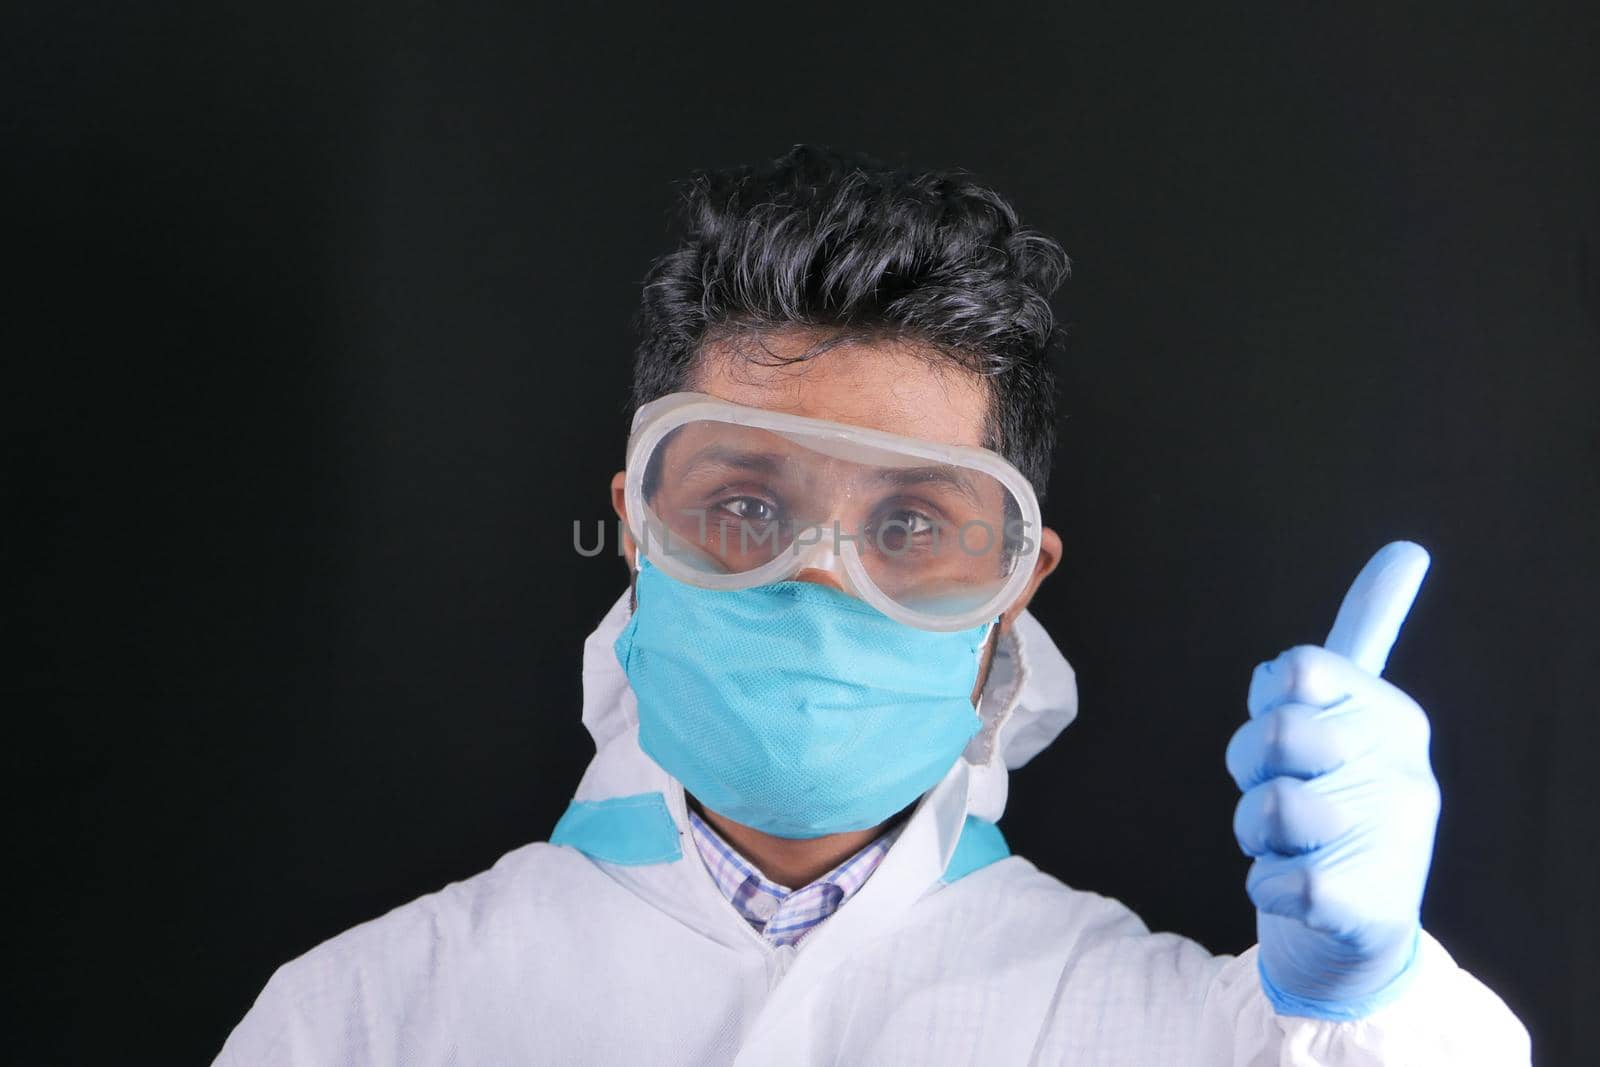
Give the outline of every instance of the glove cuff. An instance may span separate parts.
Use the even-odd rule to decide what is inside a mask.
[[[1340,1022],[1353,1021],[1367,1017],[1400,997],[1410,986],[1418,969],[1418,957],[1421,940],[1420,925],[1414,935],[1406,963],[1394,979],[1374,992],[1352,1000],[1323,1000],[1303,997],[1281,990],[1268,977],[1259,952],[1257,958],[1257,968],[1262,990],[1277,1014]]]

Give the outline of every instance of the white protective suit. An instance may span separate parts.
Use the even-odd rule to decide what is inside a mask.
[[[917,806],[897,842],[864,887],[797,947],[769,947],[719,892],[690,841],[683,790],[638,748],[635,700],[611,647],[630,610],[624,594],[585,645],[583,720],[598,749],[554,838],[569,844],[533,843],[507,854],[491,869],[354,928],[277,970],[216,1061],[241,1067],[282,1064],[641,1064],[660,1065],[901,1064],[1310,1065],[1503,1065],[1529,1062],[1528,1035],[1502,1002],[1425,935],[1416,979],[1395,1002],[1364,1020],[1339,1023],[1276,1015],[1259,988],[1254,948],[1237,958],[1216,955],[1177,935],[1153,933],[1116,901],[1070,888],[1007,851],[993,825],[1005,807],[1007,775],[1050,742],[1077,713],[1074,673],[1040,625],[1026,613],[1000,645],[981,708],[985,724],[957,766]]]

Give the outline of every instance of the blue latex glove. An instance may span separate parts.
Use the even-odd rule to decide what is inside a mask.
[[[1407,694],[1378,677],[1430,562],[1420,545],[1395,541],[1376,553],[1351,586],[1324,647],[1298,646],[1255,668],[1247,700],[1250,720],[1231,738],[1226,766],[1244,794],[1235,811],[1234,830],[1242,851],[1255,858],[1247,879],[1247,892],[1258,910],[1259,966],[1264,990],[1278,1013],[1341,1020],[1362,1017],[1401,993],[1412,970],[1420,931],[1420,910],[1439,808],[1439,792],[1428,758],[1429,720]]]

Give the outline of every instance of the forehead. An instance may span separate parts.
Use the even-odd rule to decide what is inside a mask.
[[[983,378],[914,343],[892,340],[842,343],[819,355],[798,360],[823,338],[817,334],[793,329],[707,344],[689,386],[727,402],[880,430],[944,444],[984,446],[987,431],[988,389]]]

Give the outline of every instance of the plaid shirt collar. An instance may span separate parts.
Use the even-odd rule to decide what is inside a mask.
[[[689,816],[694,843],[717,887],[744,919],[771,944],[778,946],[797,944],[859,890],[884,858],[900,832],[899,826],[887,832],[834,869],[801,889],[791,890],[768,880],[691,809]]]

